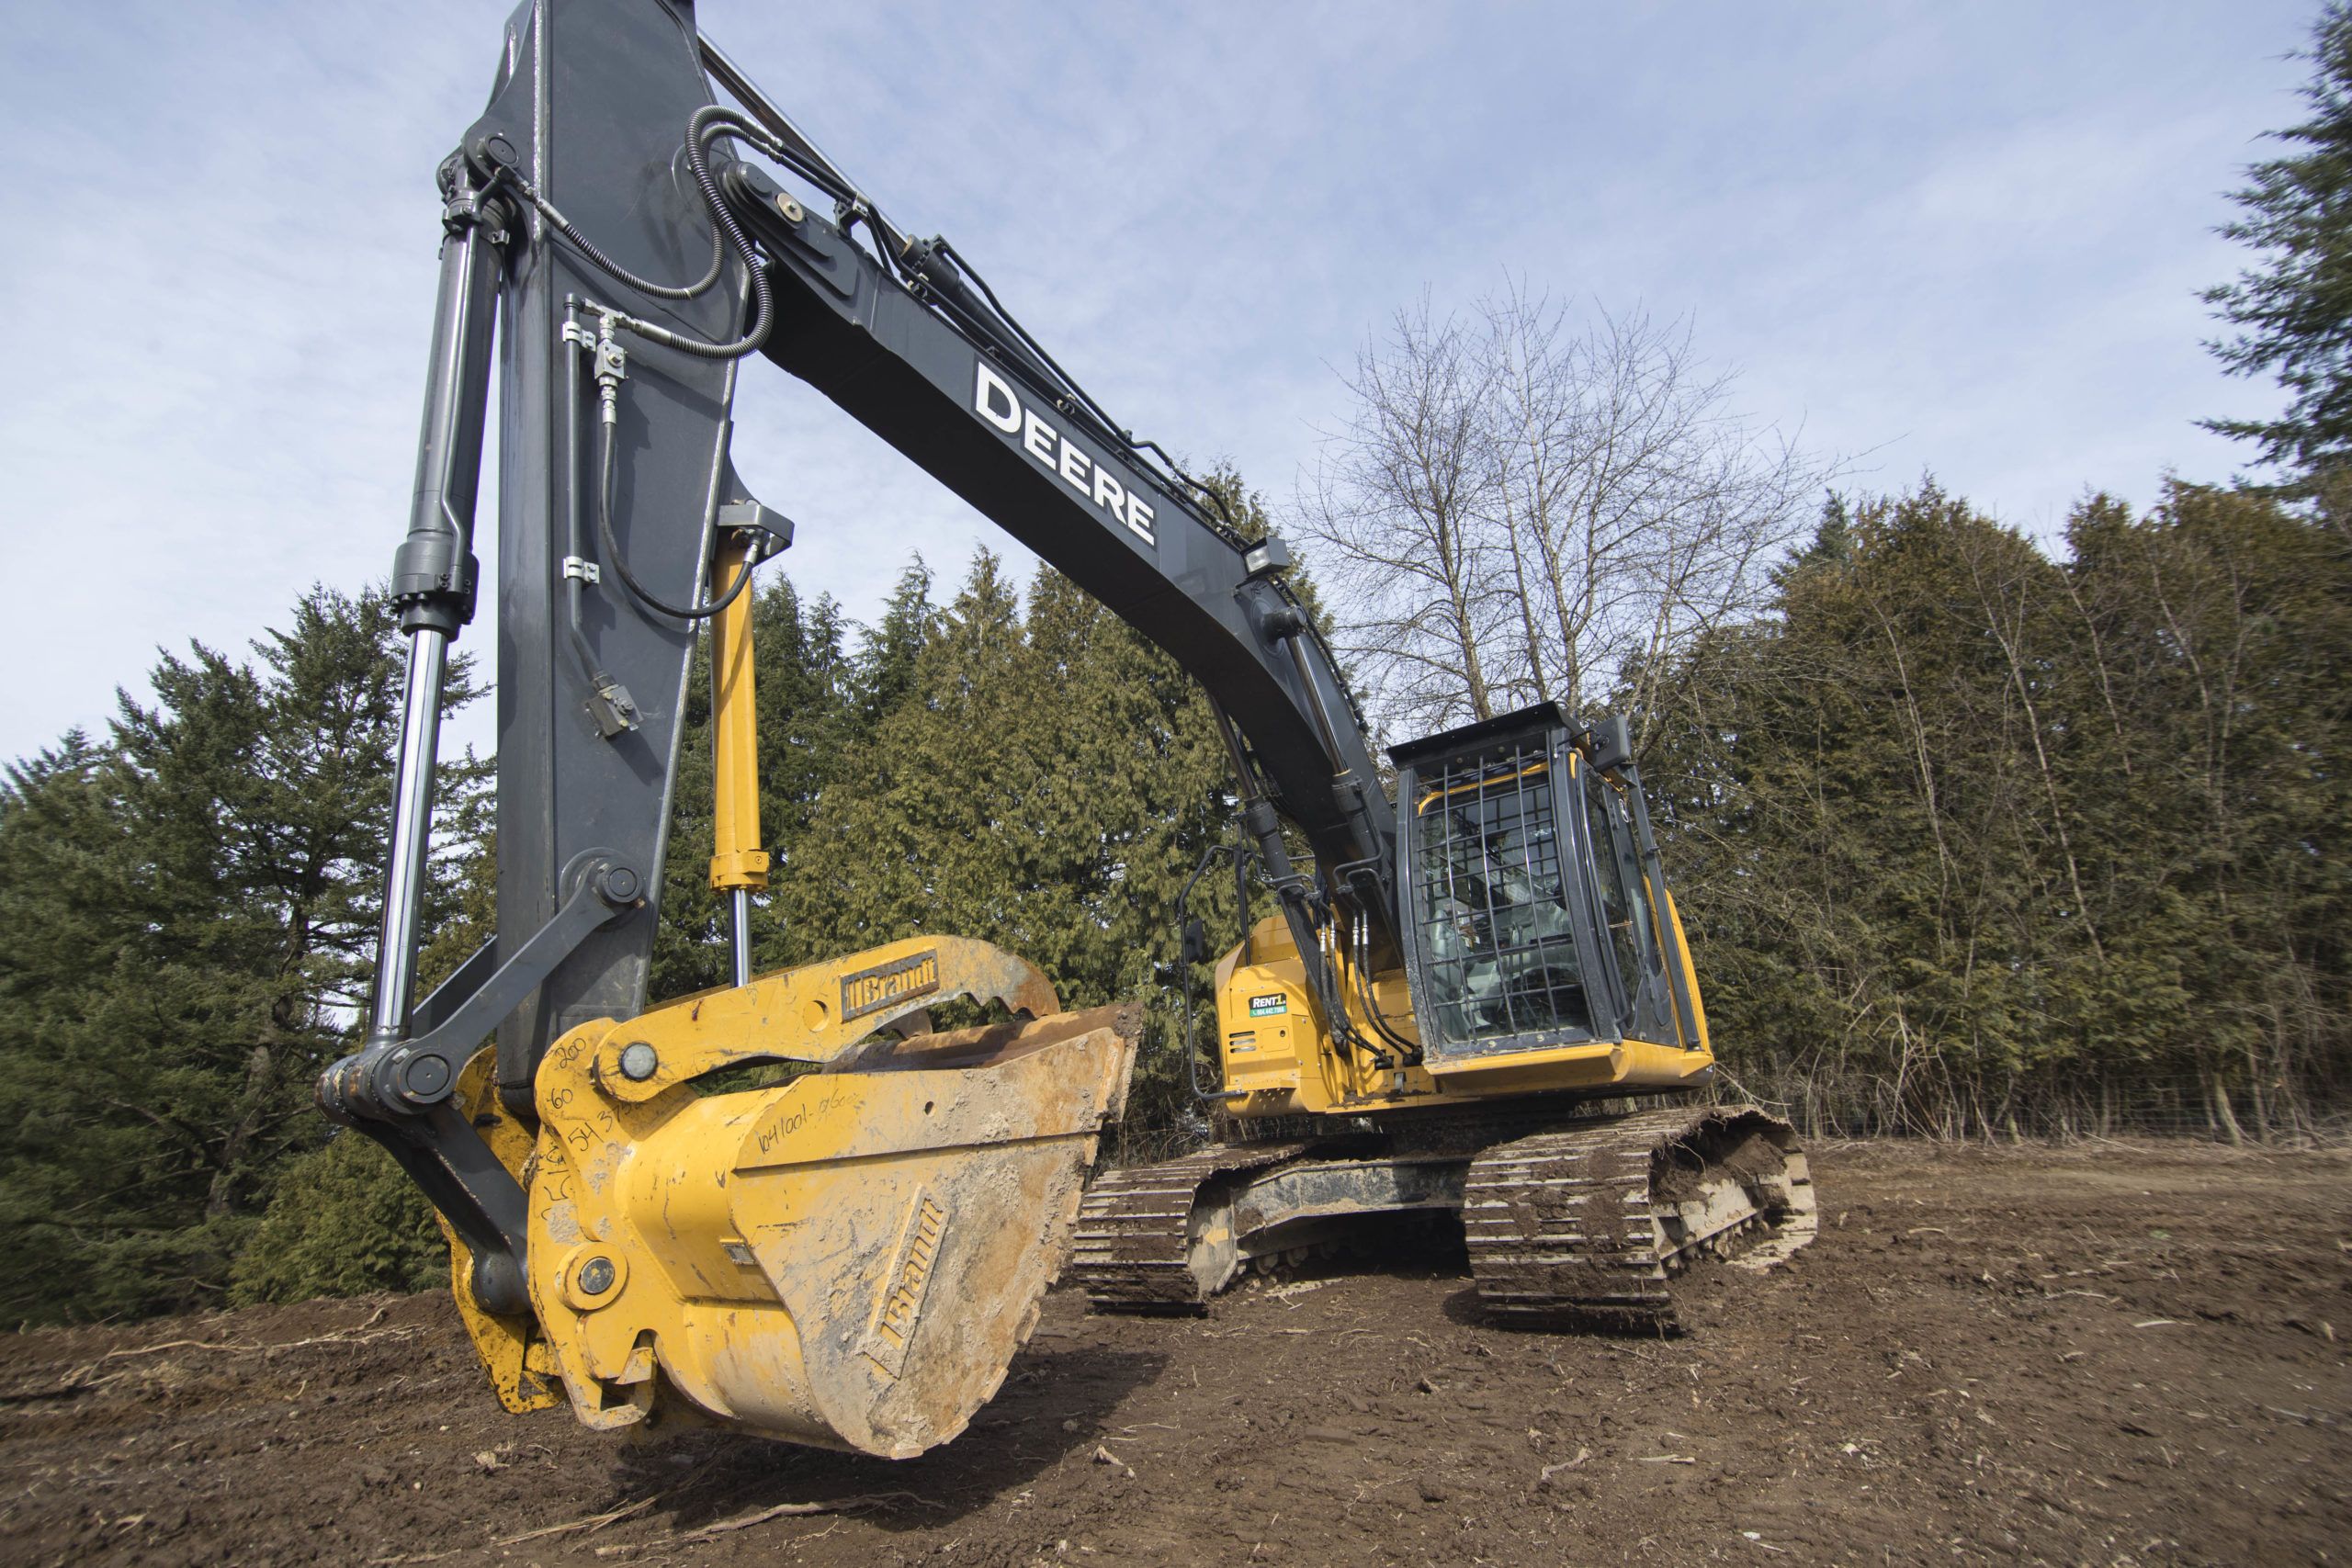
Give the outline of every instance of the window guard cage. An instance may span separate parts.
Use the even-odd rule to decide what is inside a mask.
[[[1465,745],[1432,754],[1449,737],[1437,737],[1414,748],[1407,772],[1406,879],[1409,897],[1408,939],[1415,956],[1414,991],[1427,1052],[1434,1060],[1491,1055],[1616,1035],[1594,1021],[1596,1001],[1604,1021],[1614,1010],[1603,981],[1598,998],[1588,992],[1587,961],[1577,936],[1588,892],[1574,816],[1561,805],[1578,763],[1565,743],[1565,726],[1550,724],[1499,735],[1456,731]]]

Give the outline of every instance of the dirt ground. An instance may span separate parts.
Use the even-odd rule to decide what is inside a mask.
[[[996,1402],[944,1450],[897,1464],[701,1432],[633,1444],[589,1434],[563,1412],[509,1418],[492,1401],[444,1297],[327,1302],[109,1329],[0,1336],[0,1556],[14,1563],[848,1564],[1827,1562],[2324,1562],[2352,1556],[2352,1156],[2110,1145],[1984,1151],[1851,1144],[1815,1151],[1826,1223],[1818,1244],[1770,1276],[1710,1269],[1689,1281],[1690,1333],[1671,1340],[1504,1333],[1477,1324],[1457,1257],[1230,1297],[1204,1320],[1092,1319],[1063,1291]]]

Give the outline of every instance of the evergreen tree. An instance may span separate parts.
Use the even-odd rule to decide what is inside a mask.
[[[157,666],[153,707],[125,698],[106,748],[77,736],[10,774],[0,806],[0,1214],[15,1237],[0,1307],[19,1316],[89,1316],[215,1304],[286,1160],[323,1138],[309,1096],[317,1073],[346,1046],[371,949],[403,674],[396,629],[380,594],[349,597],[319,588],[298,604],[290,626],[257,642],[249,665],[198,646]],[[459,664],[447,694],[452,707],[472,694]],[[472,778],[461,763],[448,783],[462,796]]]
[[[232,1304],[298,1301],[384,1291],[406,1292],[447,1285],[450,1261],[447,1246],[430,1205],[406,1172],[372,1138],[340,1130],[323,1144],[287,1161],[277,1174],[277,1200],[270,1203],[232,1264],[229,1296]]]
[[[2244,215],[2221,231],[2256,251],[2259,260],[2232,283],[2209,288],[2203,296],[2237,334],[2210,345],[2234,374],[2272,373],[2291,396],[2287,410],[2275,420],[2211,421],[2208,427],[2255,442],[2261,460],[2317,481],[2352,455],[2352,10],[2340,0],[2329,0],[2315,25],[2312,49],[2312,77],[2302,92],[2311,118],[2274,135],[2294,150],[2250,167],[2251,184],[2235,195]]]
[[[271,1201],[231,1269],[231,1302],[299,1302],[317,1296],[422,1290],[447,1283],[450,1255],[431,1206],[405,1171],[371,1138],[319,1122],[311,1131],[318,1141],[280,1166],[273,1179]],[[419,995],[427,995],[494,934],[496,874],[493,795],[483,784],[483,767],[469,758],[445,773],[435,827],[443,847],[435,864],[435,919],[423,933],[417,964]]]
[[[1790,579],[1807,568],[1818,565],[1844,566],[1851,561],[1855,548],[1852,516],[1846,497],[1831,491],[1826,496],[1812,541],[1792,552],[1785,563],[1772,570],[1769,575],[1775,587],[1784,590]]]
[[[1013,670],[1022,637],[1017,599],[996,558],[982,551],[953,604],[936,614],[928,605],[928,572],[911,568],[858,661],[855,689],[861,734],[821,795],[804,843],[788,847],[792,873],[778,899],[779,912],[813,954],[843,953],[920,931],[980,935],[1022,952],[1005,927],[1016,867],[1000,841],[1005,798],[1023,762],[1017,730],[1025,716]]]
[[[2352,576],[2324,530],[2256,494],[2176,486],[2146,518],[2095,497],[2075,513],[2063,562],[1933,489],[1850,512],[1850,551],[1809,550],[1781,574],[1775,616],[1706,638],[1683,677],[1710,700],[1661,724],[1657,756],[1646,761],[1720,1054],[1749,1088],[1791,1098],[1817,1119],[1949,1134],[2103,1113],[2119,1105],[2237,1126],[2236,1105],[2268,1125],[2340,1090],[2346,1061],[2340,825],[2352,817],[2342,777]]]
[[[912,694],[916,663],[935,630],[939,611],[929,597],[934,577],[919,554],[904,569],[877,624],[865,640],[852,669],[852,688],[864,735],[870,738],[886,716],[897,708]]]

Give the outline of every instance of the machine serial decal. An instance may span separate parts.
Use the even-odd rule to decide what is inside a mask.
[[[984,361],[978,366],[975,410],[1005,434],[1018,436],[1025,452],[1115,522],[1120,523],[1147,544],[1155,544],[1154,509],[1107,469],[1097,465],[1035,411],[1024,407],[1012,386]]]
[[[925,1194],[918,1193],[910,1208],[894,1266],[885,1279],[884,1291],[860,1351],[894,1380],[901,1374],[910,1341],[928,1291],[948,1216],[946,1210]]]
[[[939,961],[936,952],[927,952],[842,976],[841,983],[841,1012],[844,1023],[905,998],[928,994],[939,989]]]
[[[1285,1015],[1287,1011],[1286,996],[1281,993],[1250,996],[1248,1004],[1250,1016],[1253,1018]]]

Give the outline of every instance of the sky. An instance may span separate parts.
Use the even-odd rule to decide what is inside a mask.
[[[1283,516],[1348,401],[1340,373],[1392,312],[1428,293],[1442,312],[1518,282],[1574,308],[1688,319],[1699,354],[1738,377],[1740,413],[1848,468],[1849,489],[1899,491],[1924,476],[2043,538],[2092,488],[2148,505],[2165,477],[2226,480],[2244,453],[2195,422],[2271,412],[2276,389],[2221,374],[2199,288],[2229,278],[2247,258],[2214,232],[2266,131],[2295,121],[2314,0],[2030,4],[788,4],[703,0],[699,24],[907,231],[949,235],[1032,331],[1121,421],[1199,464],[1231,460]],[[0,573],[14,591],[0,626],[0,759],[30,755],[73,727],[101,730],[121,687],[141,698],[159,649],[244,649],[315,582],[353,590],[382,576],[406,524],[436,269],[435,166],[484,103],[508,7],[495,0],[404,0],[400,6],[6,0],[0,73]],[[753,360],[739,394],[735,460],[757,493],[799,524],[782,570],[865,620],[917,551],[952,583],[978,546],[1034,564],[978,515],[782,371]],[[490,748],[489,703],[458,720],[454,741]],[[494,646],[479,620],[460,646]]]

